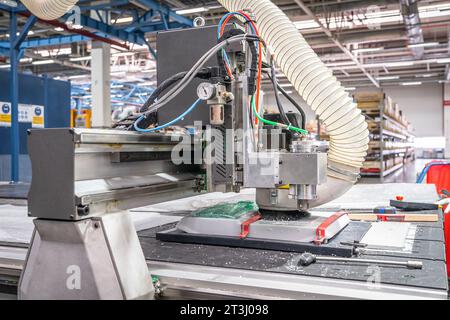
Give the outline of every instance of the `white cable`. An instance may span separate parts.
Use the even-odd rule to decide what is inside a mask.
[[[361,168],[368,148],[369,134],[366,121],[349,95],[305,40],[298,30],[285,13],[269,0],[218,0],[228,11],[233,12],[244,10],[250,10],[255,16],[260,35],[273,53],[276,62],[296,90],[325,124],[330,136],[330,148],[328,153],[329,167],[327,183],[318,187],[319,200],[310,205],[314,206],[327,202],[346,192],[352,185],[355,179],[347,177],[358,175]]]
[[[224,47],[231,43],[243,41],[247,38],[247,35],[238,35],[221,42],[212,48],[200,58],[197,62],[188,72],[178,84],[176,85],[168,92],[157,101],[157,103],[150,107],[145,113],[149,114],[156,111],[165,105],[178,95],[181,91],[185,89],[188,84],[193,80],[198,72],[207,62],[212,57],[219,51]]]
[[[54,20],[59,18],[69,11],[79,0],[21,0],[22,2],[29,11],[39,18],[45,20]]]

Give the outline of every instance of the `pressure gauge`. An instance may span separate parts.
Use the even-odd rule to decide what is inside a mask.
[[[215,94],[215,87],[213,84],[206,82],[204,82],[200,84],[197,89],[197,93],[198,97],[202,100],[209,100],[213,98]]]

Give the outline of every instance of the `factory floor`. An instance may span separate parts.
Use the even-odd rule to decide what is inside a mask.
[[[401,169],[387,176],[382,179],[378,177],[362,177],[358,183],[366,184],[377,183],[415,183],[418,175],[420,173],[427,163],[433,161],[433,159],[416,159],[416,160],[408,163]],[[439,160],[442,161],[442,159]]]

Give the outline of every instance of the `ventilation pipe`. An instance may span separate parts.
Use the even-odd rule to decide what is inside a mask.
[[[406,29],[409,42],[410,45],[419,44],[423,43],[424,41],[423,35],[421,27],[419,14],[418,7],[418,0],[400,0],[400,3],[402,15]],[[423,57],[424,53],[424,47],[411,47],[412,52],[415,58],[419,59]]]
[[[54,20],[59,18],[68,12],[79,0],[21,0],[27,9],[33,14],[39,18],[43,20]]]
[[[308,44],[292,22],[280,9],[269,0],[218,0],[228,11],[251,10],[255,17],[261,36],[270,49],[277,64],[300,95],[326,125],[330,138],[330,148],[328,154],[328,178],[326,183],[317,187],[318,200],[309,203],[312,208],[332,200],[347,192],[357,179],[368,149],[369,135],[365,119],[350,96]]]

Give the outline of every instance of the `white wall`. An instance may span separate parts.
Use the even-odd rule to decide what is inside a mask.
[[[427,137],[444,136],[443,122],[443,84],[424,84],[420,86],[405,86],[385,87],[384,92],[391,97],[394,101],[398,103],[400,108],[407,118],[407,120],[411,122],[414,128],[414,132],[417,137]]]
[[[448,83],[444,85],[444,97],[443,101],[444,109],[444,131],[446,140],[445,157],[445,158],[449,159],[450,157],[450,83]]]

